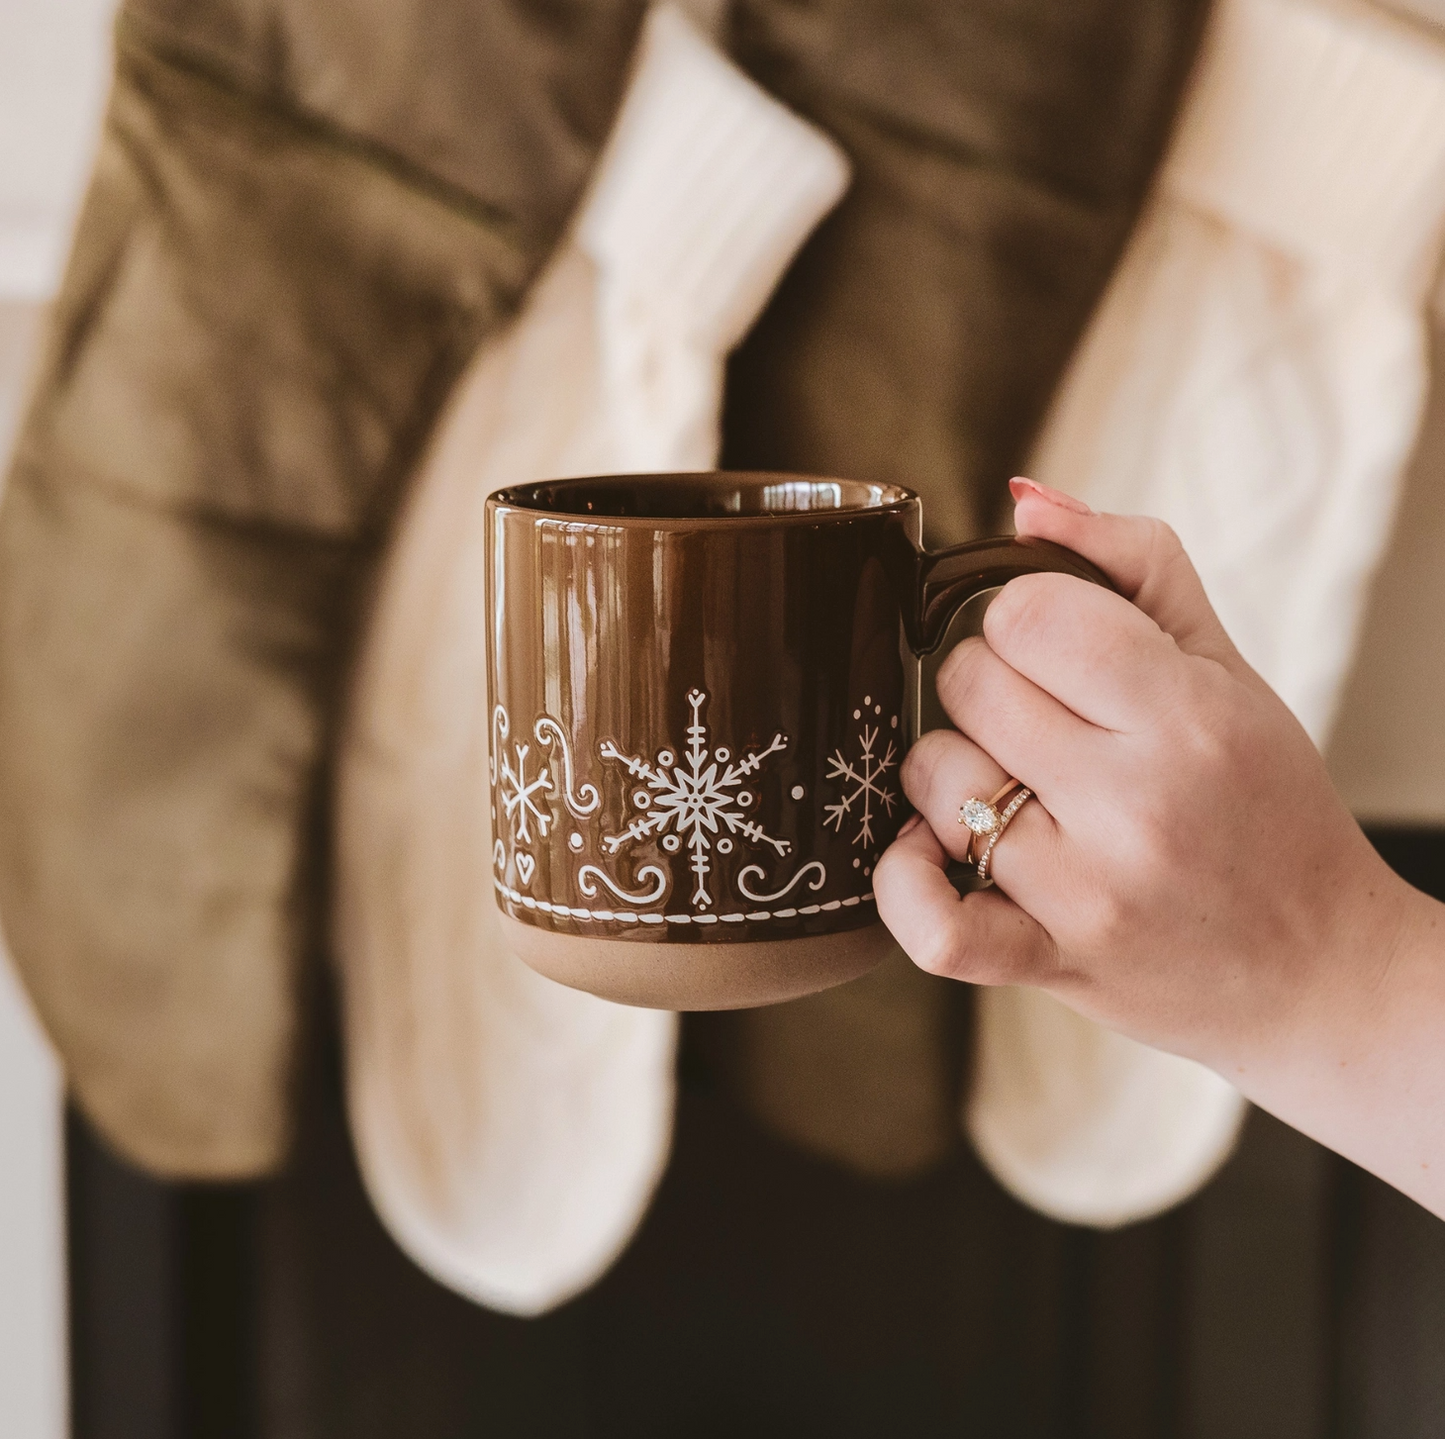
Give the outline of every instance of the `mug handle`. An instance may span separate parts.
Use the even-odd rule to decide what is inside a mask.
[[[1051,572],[1068,574],[1113,589],[1111,581],[1095,565],[1063,546],[1035,538],[995,537],[970,542],[937,552],[921,552],[911,547],[907,562],[912,563],[912,605],[905,604],[905,633],[910,649],[919,661],[936,652],[943,643],[953,617],[960,608],[978,596],[1024,574]],[[946,873],[960,894],[981,887],[973,865],[949,861]]]
[[[952,617],[959,608],[978,595],[1025,574],[1052,572],[1066,574],[1113,589],[1112,582],[1095,565],[1062,545],[1030,537],[996,537],[969,542],[937,552],[914,552],[913,606],[905,608],[905,631],[911,651],[920,659],[936,650],[943,640]]]

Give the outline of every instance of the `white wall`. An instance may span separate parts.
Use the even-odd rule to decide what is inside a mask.
[[[90,158],[108,79],[111,0],[0,0],[0,458],[8,452],[44,301],[58,284]],[[4,954],[0,952],[0,1435],[7,1439],[65,1439],[68,1429],[61,1085],[59,1071]]]
[[[0,1434],[6,1439],[61,1439],[68,1433],[61,1081],[57,1065],[26,1002],[7,956],[0,950]],[[7,453],[43,308],[42,301],[0,301],[0,455]]]
[[[0,298],[34,299],[53,292],[63,265],[75,209],[81,194],[108,80],[110,23],[115,0],[0,0]]]
[[[0,1434],[6,1439],[64,1439],[68,1429],[61,1075],[29,1007],[6,955],[0,949]],[[0,457],[7,453],[23,395],[24,382],[43,309],[42,301],[0,301]]]
[[[61,1084],[57,1066],[33,1018],[7,958],[0,953],[0,1433],[8,1439],[62,1439],[68,1432],[68,1417]]]

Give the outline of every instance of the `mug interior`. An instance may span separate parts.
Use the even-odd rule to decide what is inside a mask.
[[[755,472],[694,472],[670,474],[603,476],[541,482],[500,490],[494,497],[497,501],[518,508],[563,516],[602,518],[695,519],[741,517],[763,518],[786,515],[873,511],[914,500],[914,493],[900,486],[781,473]]]

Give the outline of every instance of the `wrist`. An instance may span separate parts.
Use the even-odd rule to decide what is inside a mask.
[[[1445,1175],[1445,1050],[1438,1038],[1445,1030],[1445,907],[1416,891],[1378,862],[1334,911],[1328,939],[1311,962],[1301,965],[1301,976],[1271,1025],[1261,1027],[1227,1064],[1213,1066],[1256,1104],[1439,1211]]]
[[[1415,901],[1424,898],[1391,871],[1372,849],[1362,845],[1339,874],[1314,888],[1314,895],[1330,895],[1328,904],[1312,906],[1288,926],[1289,941],[1266,942],[1244,972],[1258,974],[1261,982],[1245,986],[1232,1007],[1244,1020],[1233,1033],[1218,1034],[1205,1061],[1247,1093],[1294,1082],[1302,1075],[1346,1060],[1376,1035],[1395,988],[1398,967],[1418,914]]]

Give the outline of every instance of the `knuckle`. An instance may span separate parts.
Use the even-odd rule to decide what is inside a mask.
[[[1191,865],[1191,853],[1198,836],[1186,818],[1190,812],[1179,803],[1181,787],[1188,788],[1191,761],[1169,744],[1138,774],[1133,801],[1114,810],[1111,818],[1109,847],[1128,873],[1143,880],[1151,875],[1187,872]],[[1094,896],[1096,907],[1091,913],[1091,925],[1101,938],[1126,932],[1131,920],[1130,905],[1116,885],[1100,886]]]
[[[1029,967],[1027,961],[1029,920],[1018,912],[1012,926],[1000,923],[994,909],[998,897],[976,892],[964,896],[948,924],[941,926],[913,958],[918,967],[936,976],[982,985],[1018,983]]]
[[[946,764],[949,747],[947,734],[943,731],[930,731],[920,736],[909,749],[902,766],[901,779],[905,793],[914,804],[919,807],[937,790],[941,768]]]
[[[981,638],[971,637],[960,642],[939,669],[936,682],[939,698],[951,714],[959,708],[967,708],[976,697],[985,679],[987,659],[987,646]]]
[[[1062,577],[1050,574],[1023,575],[1011,581],[991,603],[985,616],[984,629],[990,645],[998,652],[1005,655],[1020,646],[1025,646],[1048,630],[1058,601],[1058,589]]]
[[[1162,811],[1155,810],[1143,814],[1137,823],[1134,846],[1137,872],[1143,875],[1176,872],[1181,861],[1187,862],[1187,835],[1181,826]],[[1123,921],[1122,907],[1116,895],[1105,918],[1112,927]]]
[[[1193,574],[1192,566],[1182,541],[1174,529],[1162,520],[1150,519],[1143,522],[1147,525],[1145,554],[1146,572],[1155,582],[1178,575],[1181,569]]]
[[[1259,741],[1253,717],[1243,705],[1228,703],[1229,697],[1217,693],[1215,684],[1195,683],[1190,686],[1185,697],[1183,719],[1172,741],[1183,749],[1196,782],[1228,784],[1232,787],[1256,769]]]
[[[879,857],[874,870],[873,887],[881,914],[893,906],[895,885],[903,894],[904,884],[902,877],[896,874],[898,866],[902,861],[899,852],[891,846]]]
[[[1088,902],[1087,918],[1081,930],[1088,935],[1088,949],[1098,954],[1113,955],[1122,951],[1137,932],[1138,917],[1134,912],[1134,907],[1117,886],[1100,886]]]
[[[909,955],[916,966],[930,974],[945,978],[964,978],[967,971],[967,950],[957,922],[940,925],[914,945],[914,952]]]
[[[1144,529],[1145,548],[1147,557],[1161,567],[1171,565],[1184,555],[1185,551],[1181,540],[1172,527],[1163,520],[1155,518],[1144,518],[1140,522]]]

